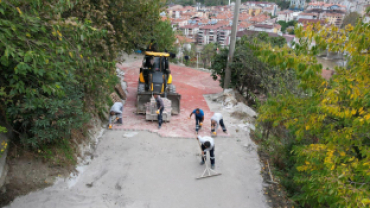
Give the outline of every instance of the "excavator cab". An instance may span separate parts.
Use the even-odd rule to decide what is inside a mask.
[[[161,94],[161,97],[165,97],[170,100],[171,100],[172,114],[178,114],[180,111],[180,103],[181,95],[176,93],[176,89],[172,82],[172,77],[171,73],[169,69],[168,58],[170,56],[168,53],[154,52],[149,52],[147,51],[143,60],[142,67],[140,68],[139,85],[138,83],[137,100],[136,105],[137,109],[136,113],[145,113],[146,109],[145,104],[149,102],[151,97],[155,93]]]

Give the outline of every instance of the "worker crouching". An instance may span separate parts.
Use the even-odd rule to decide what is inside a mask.
[[[112,106],[110,110],[109,123],[109,128],[111,128],[113,123],[114,123],[114,115],[116,118],[116,124],[121,124],[123,123],[122,120],[123,105],[122,102],[115,102],[113,106]]]
[[[226,127],[224,123],[222,114],[220,113],[215,113],[211,118],[211,131],[213,135],[217,135],[217,130],[219,125],[220,125],[224,133],[228,132],[227,131]]]
[[[201,127],[202,127],[204,119],[204,113],[202,109],[196,108],[190,115],[190,119],[192,115],[195,114],[196,127],[195,131],[196,130],[197,133]]]

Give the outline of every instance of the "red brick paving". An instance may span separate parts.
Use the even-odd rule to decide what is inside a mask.
[[[188,119],[191,111],[198,107],[204,111],[205,115],[205,120],[203,124],[203,128],[199,132],[201,136],[210,135],[210,117],[214,114],[210,110],[203,96],[205,94],[212,94],[222,92],[222,88],[219,86],[219,82],[213,80],[209,73],[204,72],[185,67],[170,65],[171,72],[173,77],[173,84],[176,85],[177,92],[181,95],[181,106],[179,115],[173,115],[171,121],[163,124],[161,129],[159,131],[157,121],[145,121],[145,115],[139,115],[135,114],[135,106],[139,72],[141,61],[136,62],[116,66],[125,72],[125,80],[128,86],[128,94],[123,113],[123,126],[114,126],[113,129],[118,130],[146,130],[152,132],[157,132],[164,137],[172,137],[191,138],[195,137],[195,120],[193,115],[191,120]],[[226,135],[219,129],[218,134],[221,135]]]

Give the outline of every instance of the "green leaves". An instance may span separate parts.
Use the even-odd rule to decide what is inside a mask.
[[[274,151],[294,150],[294,157],[287,153],[283,153],[295,164],[291,168],[293,185],[299,188],[292,188],[296,200],[302,204],[308,204],[312,207],[368,207],[368,199],[370,187],[370,172],[368,168],[370,161],[370,143],[368,131],[370,122],[370,115],[368,111],[370,74],[368,68],[370,61],[368,54],[363,51],[370,44],[369,39],[365,38],[370,36],[370,29],[367,24],[359,24],[355,27],[347,26],[344,31],[334,27],[326,28],[319,25],[310,25],[304,30],[298,26],[295,31],[300,40],[300,44],[295,46],[294,50],[285,47],[277,48],[261,44],[255,48],[261,61],[283,70],[290,67],[297,76],[299,90],[294,94],[295,88],[285,88],[288,90],[278,95],[270,96],[267,101],[260,107],[259,123],[268,127],[274,126],[273,131],[278,132],[288,132],[291,146],[285,146],[275,143]],[[321,76],[322,67],[313,56],[322,52],[327,49],[334,52],[346,51],[348,63],[346,67],[336,67],[336,75],[332,76],[330,80],[324,80]],[[309,46],[315,39],[316,47]],[[281,128],[282,124],[286,128]]]

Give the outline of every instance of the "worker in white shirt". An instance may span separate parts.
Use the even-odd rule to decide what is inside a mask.
[[[214,155],[215,148],[214,139],[210,137],[204,136],[206,137],[197,136],[197,138],[201,146],[202,152],[202,159],[200,163],[202,166],[206,161],[206,154],[208,150],[210,153],[211,168],[214,169],[215,169],[215,153]]]
[[[215,113],[211,118],[211,133],[212,131],[213,135],[217,135],[216,131],[217,131],[219,124],[225,134],[227,130],[224,123],[222,114],[220,113]]]
[[[113,106],[112,106],[110,110],[109,121],[109,128],[111,128],[113,123],[114,123],[113,118],[114,120],[113,116],[115,115],[117,119],[116,123],[118,124],[122,124],[122,118],[123,106],[122,102],[115,102]]]

